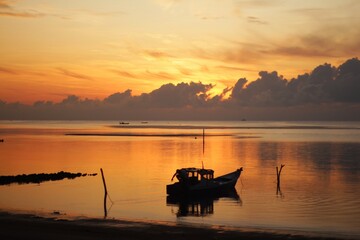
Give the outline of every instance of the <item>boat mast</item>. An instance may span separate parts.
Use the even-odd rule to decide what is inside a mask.
[[[203,170],[204,168],[204,162],[203,162],[205,147],[205,128],[203,128],[203,151],[202,166]]]

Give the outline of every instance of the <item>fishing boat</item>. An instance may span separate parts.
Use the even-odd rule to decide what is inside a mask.
[[[235,171],[218,177],[214,178],[214,172],[212,169],[196,168],[185,168],[177,169],[171,180],[172,182],[176,176],[178,181],[172,184],[166,185],[166,191],[168,195],[184,195],[182,194],[191,195],[206,195],[217,194],[221,192],[231,190],[229,189],[234,189],[235,185],[243,170],[242,167]]]

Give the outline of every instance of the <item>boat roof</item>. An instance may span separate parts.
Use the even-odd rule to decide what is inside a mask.
[[[211,169],[197,168],[191,167],[193,168],[182,168],[177,170],[179,171],[183,170],[181,171],[192,172],[197,172],[201,174],[211,173],[212,175],[214,172],[215,171]]]

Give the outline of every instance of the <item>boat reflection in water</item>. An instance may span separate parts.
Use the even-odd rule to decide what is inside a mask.
[[[236,201],[241,205],[242,203],[241,199],[237,192],[235,188],[229,190],[220,192],[215,194],[198,195],[192,196],[186,195],[180,196],[182,195],[171,195],[167,196],[167,206],[178,206],[178,210],[175,213],[177,217],[184,217],[188,216],[197,217],[202,217],[214,214],[214,203],[222,198],[227,198]]]

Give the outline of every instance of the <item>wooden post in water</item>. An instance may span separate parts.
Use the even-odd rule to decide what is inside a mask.
[[[276,167],[277,177],[277,188],[276,195],[279,195],[279,193],[282,198],[283,196],[283,195],[281,191],[280,182],[280,176],[282,169],[285,165],[281,165],[279,170],[278,166]]]
[[[108,217],[107,216],[107,209],[106,202],[108,193],[107,192],[107,188],[104,175],[102,168],[100,168],[101,173],[104,187],[104,192],[105,190],[104,197],[104,218]]]
[[[277,185],[279,189],[280,187],[280,178],[281,172],[283,168],[285,165],[282,165],[282,163],[279,170],[278,166],[276,167],[277,177]]]
[[[102,168],[100,168],[101,173],[104,187],[105,193],[107,196],[107,188],[104,175]]]

